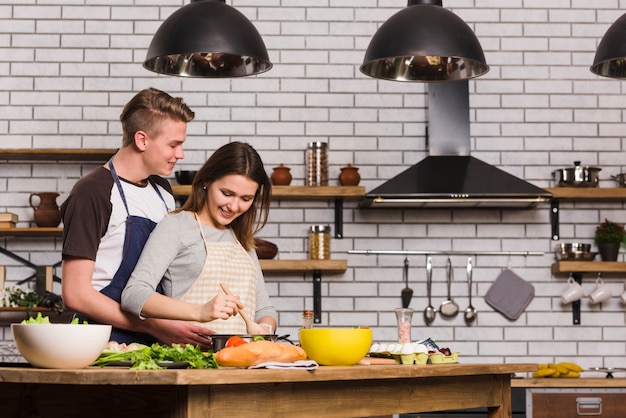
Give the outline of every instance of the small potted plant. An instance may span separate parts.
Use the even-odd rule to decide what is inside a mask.
[[[623,224],[619,224],[605,219],[604,222],[597,226],[596,228],[594,240],[598,247],[602,261],[617,261],[620,246],[626,237],[626,233]]]

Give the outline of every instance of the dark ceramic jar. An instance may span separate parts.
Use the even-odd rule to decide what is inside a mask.
[[[341,185],[348,186],[355,186],[359,184],[361,178],[358,172],[358,168],[349,164],[341,169],[341,172],[339,176],[339,181]]]
[[[290,172],[290,168],[281,163],[278,167],[274,167],[273,172],[270,178],[273,185],[289,185],[292,180],[292,176]]]

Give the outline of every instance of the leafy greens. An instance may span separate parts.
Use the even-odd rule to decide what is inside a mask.
[[[115,351],[105,350],[91,365],[102,367],[121,362],[130,362],[130,369],[141,370],[149,370],[166,369],[158,363],[166,362],[183,362],[187,363],[189,368],[204,369],[218,368],[213,351],[203,352],[199,347],[188,344],[184,345],[176,344],[172,344],[171,346],[155,343],[150,346],[144,346],[138,349],[127,351]]]

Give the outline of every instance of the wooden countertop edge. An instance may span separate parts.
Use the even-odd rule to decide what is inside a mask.
[[[626,388],[626,378],[588,378],[583,377],[579,378],[525,378],[519,379],[515,378],[511,380],[511,387],[530,388]]]
[[[199,370],[195,369],[145,370],[133,370],[115,367],[99,368],[91,367],[79,370],[59,370],[24,367],[0,367],[0,382],[60,384],[91,384],[95,385],[106,384],[137,385],[199,385],[253,383],[279,383],[317,381],[335,381],[445,377],[481,375],[509,375],[515,373],[531,372],[537,369],[537,364],[474,364],[456,365],[389,365],[334,367],[322,366],[312,371],[301,369],[278,370],[262,369],[221,369]]]

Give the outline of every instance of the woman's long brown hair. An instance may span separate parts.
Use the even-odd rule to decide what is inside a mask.
[[[229,226],[242,246],[248,251],[254,249],[254,236],[267,222],[271,197],[271,183],[264,168],[262,160],[256,150],[247,143],[239,142],[232,142],[221,147],[215,151],[198,171],[193,180],[191,193],[187,200],[179,210],[191,211],[199,214],[207,205],[207,188],[215,181],[227,175],[241,175],[245,176],[258,184],[253,203],[247,211],[232,222]]]

